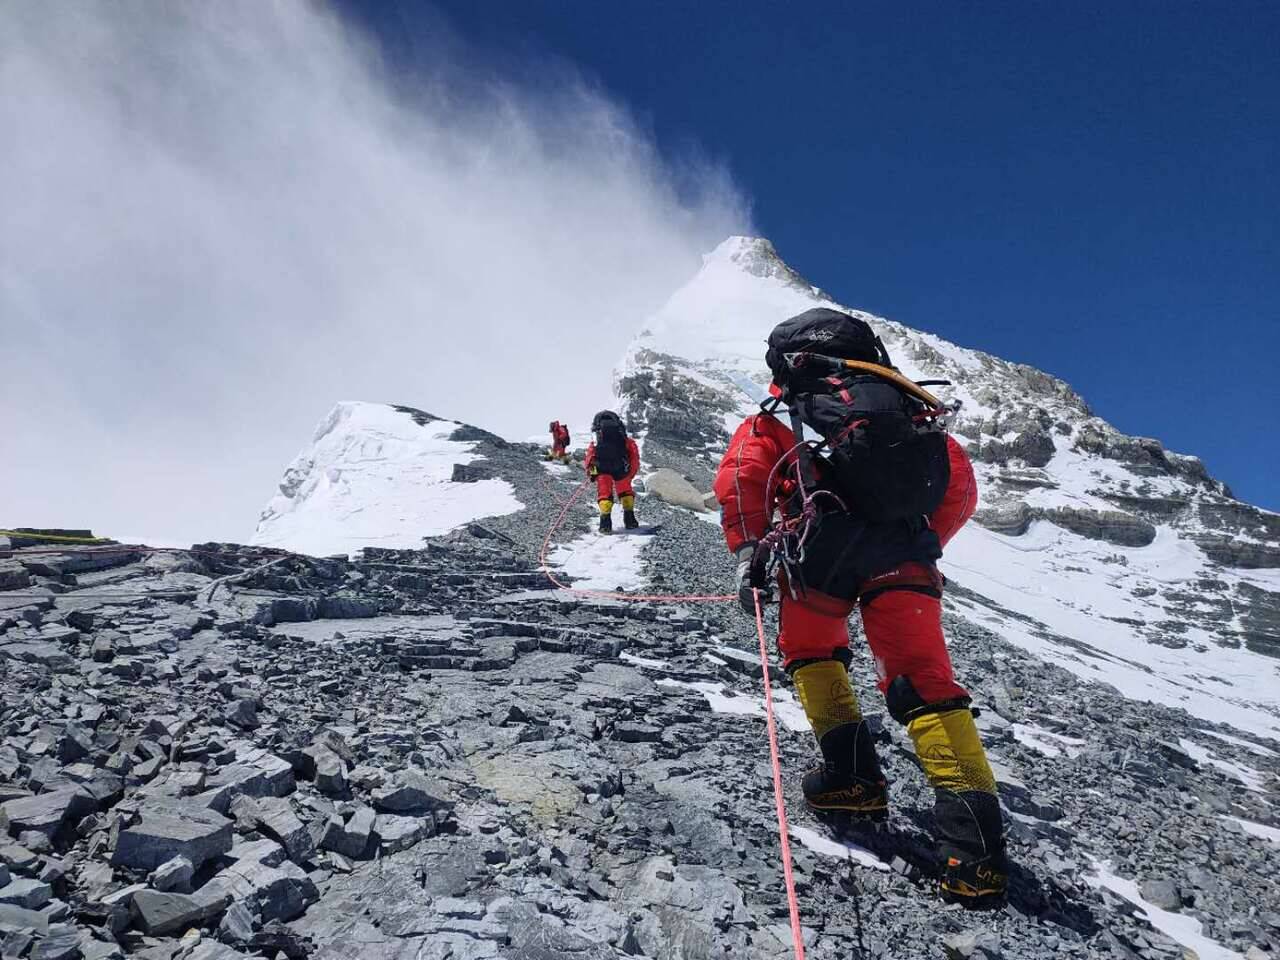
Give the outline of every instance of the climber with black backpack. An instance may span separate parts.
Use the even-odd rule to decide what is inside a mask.
[[[639,468],[640,461],[638,447],[633,439],[628,436],[622,420],[615,412],[606,410],[597,413],[592,422],[593,441],[587,449],[584,462],[588,475],[596,481],[599,512],[599,531],[604,534],[612,533],[612,509],[616,498],[621,501],[624,511],[624,525],[626,529],[636,529],[639,525],[634,509],[635,498],[632,482]]]
[[[941,626],[942,577],[936,566],[943,547],[976,510],[976,484],[969,458],[945,428],[954,411],[894,369],[883,343],[864,319],[818,307],[778,324],[769,337],[766,361],[772,373],[771,398],[736,430],[719,468],[714,487],[729,548],[738,559],[739,600],[754,615],[756,596],[765,602],[780,594],[778,647],[818,742],[823,762],[801,781],[806,802],[816,813],[879,821],[887,816],[888,793],[869,727],[850,685],[848,616],[858,607],[890,716],[905,726],[934,795],[942,895],[971,907],[999,906],[1006,896],[1008,870],[996,783],[976,729],[967,691],[956,682]]]

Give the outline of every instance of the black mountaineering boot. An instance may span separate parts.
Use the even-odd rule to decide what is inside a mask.
[[[941,860],[940,892],[944,900],[958,903],[970,909],[997,909],[1005,904],[1008,884],[1009,866],[1006,856],[1001,813],[997,796],[984,791],[969,790],[965,791],[939,791],[934,811],[939,837],[938,847]]]
[[[608,534],[612,532],[612,522],[610,514],[605,513],[600,515],[598,531],[603,534]]]
[[[809,771],[802,780],[802,791],[808,806],[816,811],[846,814],[858,819],[882,820],[887,817],[888,807],[887,784],[881,772],[873,746],[871,732],[865,720],[835,726],[821,737],[820,746],[824,759],[822,764]]]
[[[624,509],[624,525],[626,529],[635,529],[639,527],[639,523],[634,511],[631,509]]]
[[[1004,905],[1007,897],[1009,865],[1002,847],[984,855],[975,855],[953,848],[948,853],[945,849],[940,882],[940,891],[944,901],[958,903],[967,908],[975,910],[998,909]]]

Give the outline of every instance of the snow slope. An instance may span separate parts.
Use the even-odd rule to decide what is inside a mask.
[[[462,425],[402,407],[367,402],[340,402],[318,426],[312,441],[289,465],[277,492],[264,509],[251,543],[279,547],[313,555],[347,554],[366,546],[408,548],[420,546],[424,537],[440,535],[478,518],[510,514],[523,508],[509,482],[495,478],[453,483],[453,467],[477,461],[476,442],[452,439]]]
[[[955,585],[949,608],[1085,678],[1110,683],[1130,697],[1181,706],[1194,715],[1257,734],[1280,736],[1280,517],[1235,501],[1195,458],[1170,453],[1156,441],[1125,436],[1095,415],[1068,385],[1048,375],[836,303],[785,265],[766,240],[735,236],[706,256],[703,269],[642,327],[615,373],[618,402],[633,429],[646,439],[646,460],[666,458],[681,472],[707,480],[740,418],[754,411],[770,379],[763,358],[767,333],[781,320],[815,306],[831,306],[864,318],[881,334],[897,367],[914,379],[948,378],[954,385],[937,392],[962,404],[953,431],[972,454],[982,487],[983,511],[952,544],[942,565]]]
[[[639,591],[645,584],[641,554],[647,541],[647,537],[618,534],[607,537],[596,532],[594,519],[586,533],[567,543],[557,545],[547,557],[548,564],[572,578],[575,589],[608,591],[618,590]]]

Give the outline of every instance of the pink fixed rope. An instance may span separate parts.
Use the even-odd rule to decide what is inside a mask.
[[[767,730],[770,753],[774,794],[794,951],[796,960],[805,960],[805,952],[792,864],[787,820],[769,670],[769,659],[759,589],[752,589],[762,671]],[[540,553],[540,563],[546,576],[556,586],[576,594],[636,601],[661,602],[735,600],[736,594],[714,596],[645,595],[578,589],[565,585],[552,574],[546,562],[546,556],[551,540],[575,502],[590,482],[588,477],[565,503],[556,520],[547,532]]]
[[[759,589],[753,589],[754,602],[763,680],[767,730],[771,757],[773,785],[778,823],[785,884],[787,894],[793,943],[796,960],[804,960],[805,952],[789,843],[789,830],[785,806],[769,673],[769,662]]]

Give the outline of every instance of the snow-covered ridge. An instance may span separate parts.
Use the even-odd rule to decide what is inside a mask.
[[[763,360],[766,336],[777,322],[815,306],[835,307],[865,319],[880,333],[896,365],[913,379],[948,379],[953,385],[937,392],[962,404],[953,431],[974,458],[984,498],[978,521],[955,540],[943,565],[957,588],[955,610],[1087,678],[1113,683],[1129,696],[1180,704],[1194,714],[1274,736],[1280,728],[1280,516],[1234,500],[1196,457],[1168,452],[1157,440],[1129,437],[1092,413],[1084,399],[1059,378],[834,302],[783,262],[764,239],[734,237],[707,256],[702,270],[645,323],[615,372],[615,390],[627,420],[644,438],[648,466],[671,466],[705,485],[740,417],[754,411],[770,379]]]
[[[421,546],[424,537],[440,535],[481,517],[509,514],[523,508],[510,483],[497,477],[454,479],[456,470],[481,458],[464,425],[407,408],[382,403],[339,402],[317,427],[311,443],[288,465],[278,491],[264,509],[251,542],[314,555],[347,554],[366,546],[409,548]]]

